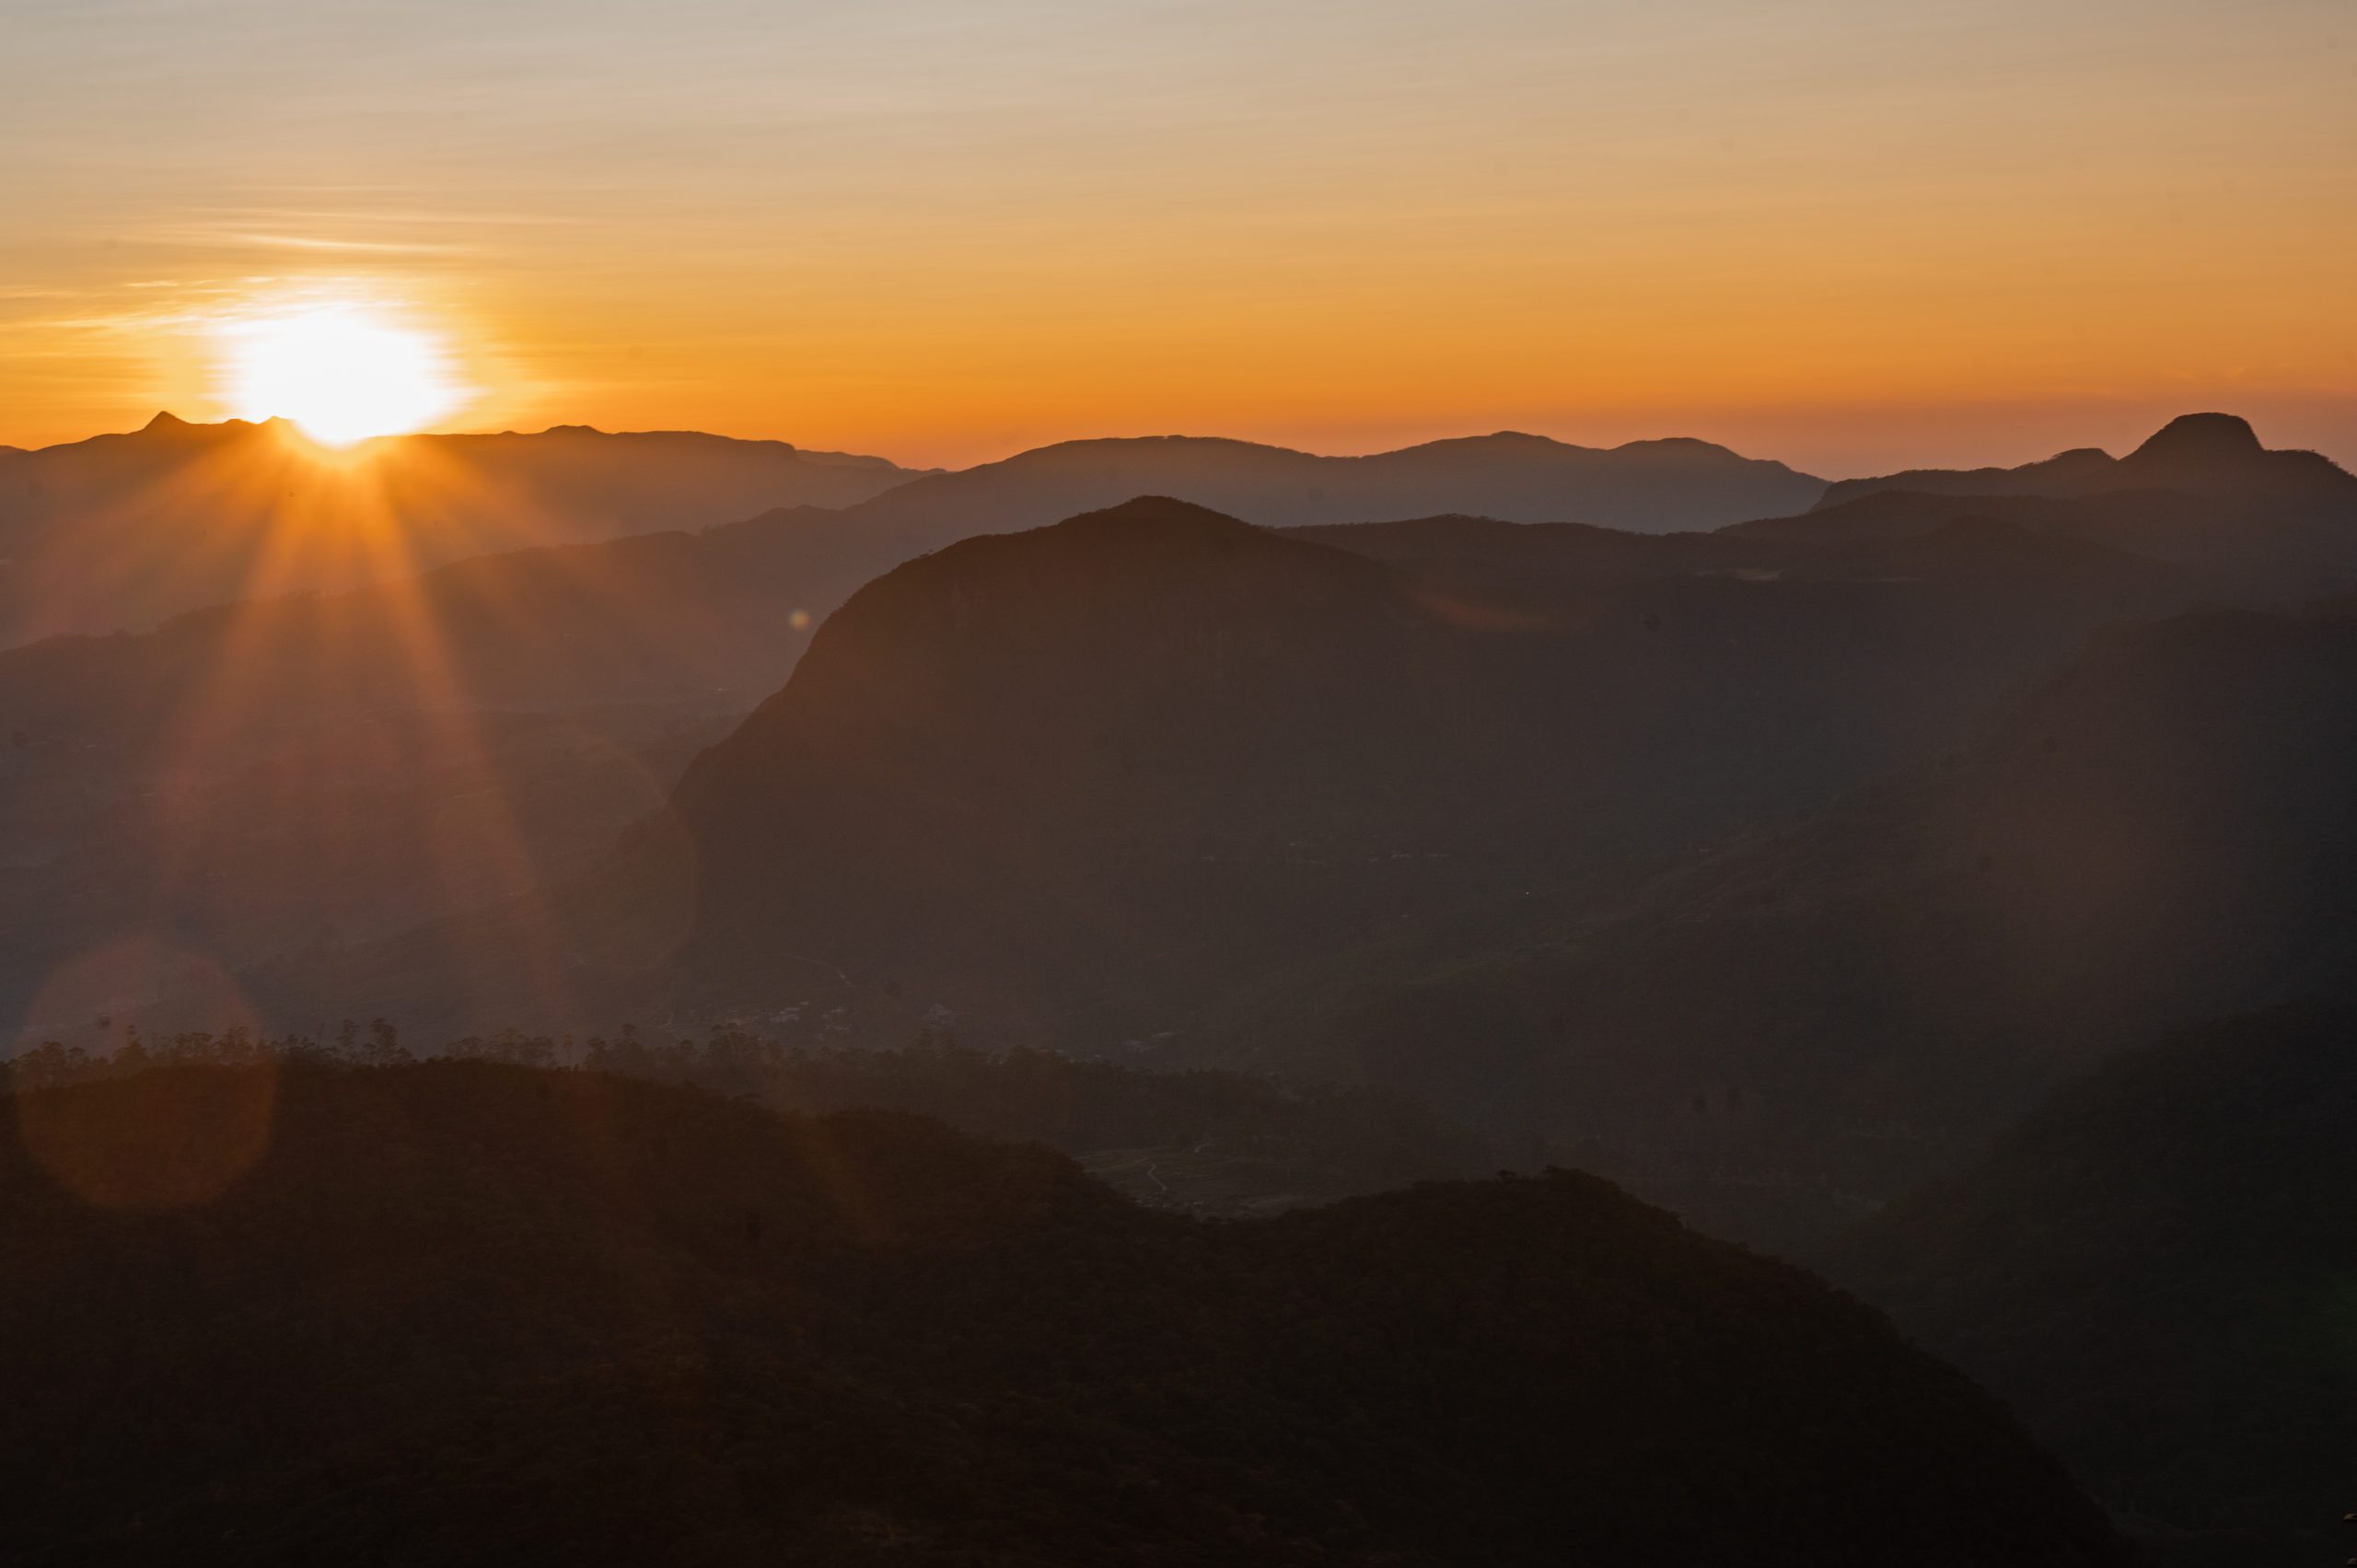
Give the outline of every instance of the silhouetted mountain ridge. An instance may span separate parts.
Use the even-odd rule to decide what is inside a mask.
[[[1947,494],[2073,496],[2141,490],[2180,492],[2234,506],[2247,526],[2328,523],[2357,533],[2357,478],[2314,451],[2267,449],[2247,422],[2232,414],[2207,412],[2178,416],[2122,459],[2088,447],[2014,469],[1924,470],[1829,484],[1817,507],[1832,507],[1880,491],[1910,491]],[[2295,534],[2284,542],[2316,543],[2314,537]]]
[[[1353,522],[1462,511],[1526,522],[1574,520],[1651,532],[1709,527],[1805,506],[1816,500],[1825,482],[1778,463],[1743,458],[1719,446],[1688,439],[1634,443],[1610,449],[1581,447],[1534,436],[1503,433],[1442,441],[1363,457],[1328,457],[1225,438],[1178,436],[1095,439],[1053,444],[998,462],[925,480],[902,495],[853,507],[856,517],[891,526],[938,526],[954,521],[970,533],[1032,528],[1146,494],[1166,494],[1271,528]]]
[[[2251,424],[2239,416],[2217,412],[2200,412],[2177,416],[2133,450],[2127,461],[2148,468],[2179,467],[2197,471],[2241,466],[2260,466],[2269,457]]]

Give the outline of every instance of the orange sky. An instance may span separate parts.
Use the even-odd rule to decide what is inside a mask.
[[[1348,451],[1510,425],[1590,443],[1692,433],[1837,475],[1919,462],[2017,461],[2077,443],[2125,447],[2172,412],[2216,406],[2251,414],[2267,439],[2357,459],[2357,10],[2341,0],[1955,0],[1458,1],[854,0],[12,0],[0,106],[0,442],[31,446],[139,424],[157,407],[208,419],[234,410],[214,363],[223,319],[305,299],[366,299],[441,335],[473,391],[449,426],[691,426],[957,465],[1070,436],[1190,430]]]

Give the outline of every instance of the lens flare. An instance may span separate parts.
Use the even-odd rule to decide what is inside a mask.
[[[334,447],[418,429],[456,408],[463,398],[447,353],[435,338],[363,305],[319,305],[248,318],[222,328],[226,399],[247,419],[288,418],[314,439]]]
[[[111,1083],[41,1082],[37,1074],[9,1097],[22,1146],[51,1177],[91,1205],[117,1210],[163,1211],[206,1203],[222,1195],[261,1158],[270,1145],[276,1095],[275,1066],[258,1051],[243,1063],[193,1074],[146,1074]],[[137,1020],[157,1035],[180,1028],[253,1033],[255,1017],[237,986],[215,962],[160,939],[134,936],[85,954],[59,968],[41,988],[19,1031],[19,1044],[43,1039],[107,1054],[127,1043],[126,1026]]]

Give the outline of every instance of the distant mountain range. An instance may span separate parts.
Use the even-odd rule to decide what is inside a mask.
[[[2357,1425],[2357,1362],[2351,1361],[2351,1261],[2357,1249],[2357,1015],[2289,1007],[2211,1025],[2131,1051],[2068,1087],[1964,1174],[1899,1202],[1826,1256],[1837,1277],[1895,1312],[1903,1328],[1998,1389],[2164,1563],[2301,1564],[2340,1556]]]
[[[0,1376],[10,1392],[0,1463],[25,1486],[0,1520],[0,1554],[14,1560],[268,1564],[851,1563],[1458,1564],[1758,1564],[1767,1568],[2127,1568],[2127,1550],[2096,1511],[1985,1394],[1901,1342],[1881,1317],[1791,1267],[1700,1238],[1595,1179],[1571,1173],[1421,1187],[1265,1221],[1205,1225],[1136,1208],[1045,1149],[981,1143],[919,1118],[877,1110],[788,1120],[736,1101],[596,1074],[455,1063],[332,1071],[297,1062],[17,1087],[0,1103],[0,1243],[24,1287],[0,1293]],[[206,1191],[195,1207],[138,1207],[143,1195]]]
[[[1829,484],[1811,517],[1751,525],[1789,537],[1906,529],[1933,513],[1926,497],[1982,497],[1981,509],[2026,524],[2076,533],[2175,559],[2213,561],[2260,556],[2352,571],[2357,561],[2357,478],[2315,452],[2265,449],[2248,423],[2231,414],[2198,413],[2177,418],[2123,459],[2086,447],[2016,469],[1917,470]]]
[[[730,522],[775,505],[849,505],[914,476],[884,460],[687,433],[614,435],[572,425],[536,434],[389,436],[337,454],[318,449],[283,421],[196,425],[160,413],[141,431],[29,451],[0,449],[0,647],[55,633],[141,630],[190,609],[250,597],[354,586],[488,552]]]
[[[200,606],[396,578],[469,556],[656,531],[693,531],[745,518],[801,532],[801,608],[822,614],[855,585],[905,559],[976,534],[1025,529],[1151,494],[1186,500],[1267,527],[1295,527],[1463,514],[1516,522],[1574,522],[1645,533],[1742,525],[1793,540],[1915,530],[1984,514],[2170,559],[2212,563],[2255,558],[2353,570],[2351,478],[2313,453],[2267,452],[2239,419],[2188,415],[2123,460],[2084,450],[2017,470],[1929,470],[1832,484],[1695,439],[1652,440],[1598,450],[1515,433],[1445,441],[1366,457],[1333,458],[1231,440],[1177,436],[1065,442],[956,473],[920,474],[875,459],[684,433],[615,436],[572,426],[540,434],[388,437],[342,454],[322,453],[283,424],[192,425],[161,414],[142,431],[28,452],[0,449],[0,647],[51,633],[136,631]],[[1985,497],[1967,513],[1929,496]]]
[[[1697,440],[1646,441],[1603,451],[1515,435],[1443,442],[1366,458],[1330,458],[1228,440],[1173,437],[1068,442],[956,474],[922,475],[882,460],[686,433],[614,435],[567,425],[536,435],[388,436],[343,453],[322,452],[282,422],[192,425],[162,413],[141,431],[31,451],[0,450],[0,647],[53,633],[140,630],[187,610],[260,596],[343,587],[431,568],[462,557],[658,530],[693,530],[784,508],[848,508],[842,565],[820,562],[820,579],[856,573],[829,598],[820,580],[806,597],[819,610],[896,561],[973,534],[1031,528],[1143,494],[1167,494],[1213,505],[1269,525],[1359,520],[1465,509],[1520,520],[1577,519],[1650,529],[1703,527],[1808,505],[1823,482]],[[938,480],[892,505],[863,505],[913,478]]]
[[[1643,440],[1608,449],[1575,447],[1534,436],[1506,433],[1433,443],[1364,457],[1328,457],[1234,440],[1178,436],[1064,442],[962,471],[935,475],[855,509],[868,526],[919,526],[955,517],[969,534],[1020,530],[1146,495],[1176,497],[1266,527],[1387,520],[1456,511],[1518,522],[1573,521],[1640,532],[1700,529],[1808,506],[1823,493],[1825,482],[1775,462],[1744,458],[1717,445],[1692,439]]]

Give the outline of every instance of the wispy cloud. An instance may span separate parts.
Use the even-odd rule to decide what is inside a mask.
[[[453,243],[402,240],[361,239],[248,231],[225,230],[218,235],[219,242],[318,252],[444,255],[480,255],[481,247]]]

